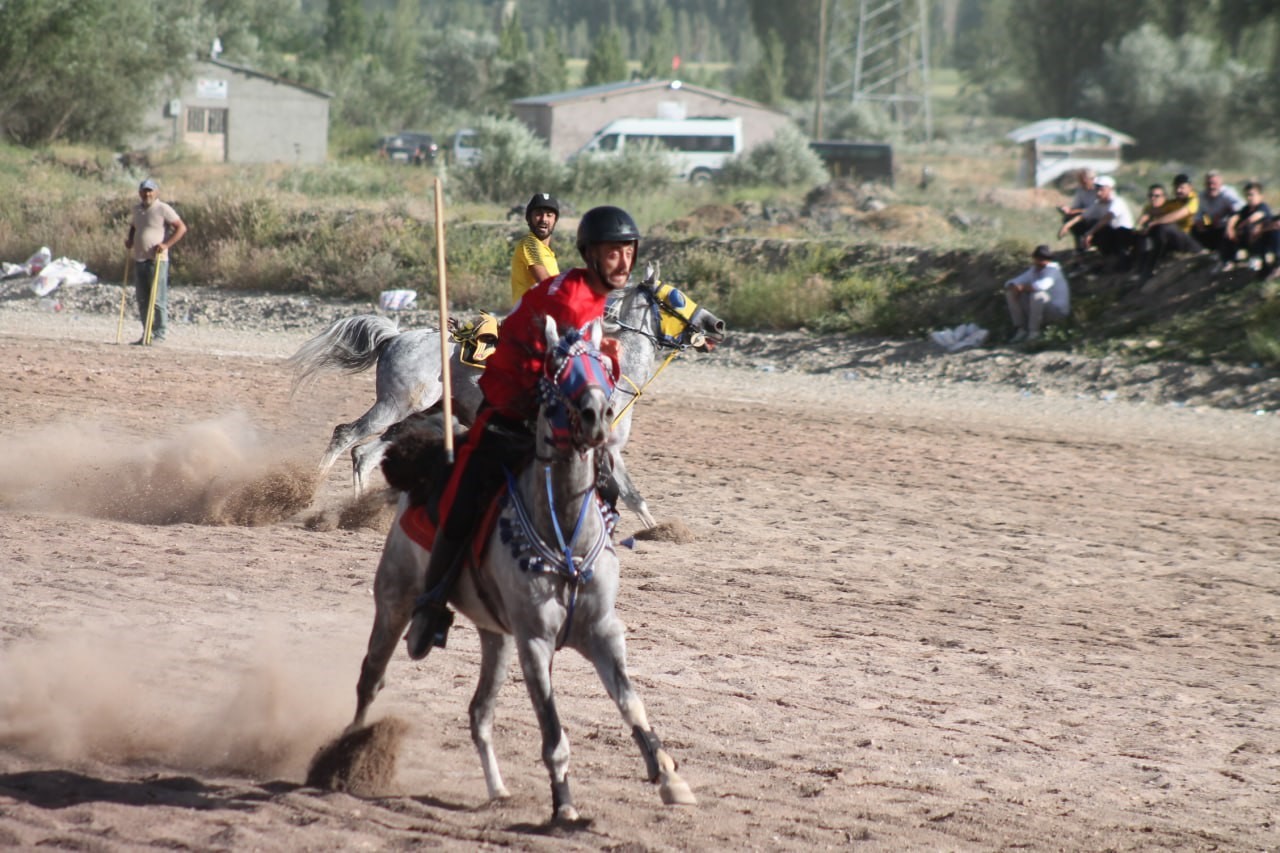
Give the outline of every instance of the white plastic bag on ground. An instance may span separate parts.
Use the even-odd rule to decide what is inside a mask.
[[[85,265],[81,262],[62,257],[47,263],[29,285],[32,291],[42,298],[62,286],[69,286],[95,284],[98,280],[97,276],[85,270]]]
[[[50,264],[52,257],[49,247],[41,247],[38,251],[28,258],[25,264],[28,276],[37,276],[44,268]]]
[[[416,290],[388,290],[380,293],[379,304],[382,311],[390,311],[409,310],[415,307],[416,299]]]
[[[930,333],[931,340],[951,354],[966,349],[979,346],[987,340],[989,332],[973,323],[967,323],[955,327],[940,330]]]

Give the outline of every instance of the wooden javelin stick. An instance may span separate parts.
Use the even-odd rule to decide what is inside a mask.
[[[443,188],[441,179],[437,176],[434,181],[437,267],[439,307],[440,314],[439,327],[440,331],[442,396],[444,425],[444,446],[447,460],[451,465],[454,460],[454,446],[452,426],[452,404],[450,354],[448,319]]]
[[[160,274],[160,266],[162,258],[167,262],[167,252],[160,252],[155,255],[154,262],[154,270],[143,337],[143,345],[150,345],[152,341],[152,330],[157,299]]]

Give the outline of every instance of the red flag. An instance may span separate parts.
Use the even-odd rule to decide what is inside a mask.
[[[681,61],[679,55],[674,55],[672,62],[672,71],[678,71],[680,66]]]

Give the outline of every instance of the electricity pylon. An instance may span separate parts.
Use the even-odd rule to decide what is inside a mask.
[[[928,28],[929,0],[820,0],[824,5],[820,26],[818,107],[815,116],[815,134],[821,134],[822,101],[845,97],[852,103],[866,102],[881,106],[903,131],[916,130],[927,140],[931,137],[932,121],[928,83]]]

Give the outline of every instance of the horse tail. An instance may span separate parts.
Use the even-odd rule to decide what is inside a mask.
[[[395,321],[381,315],[365,314],[336,321],[328,329],[307,341],[285,363],[295,371],[291,394],[323,371],[339,371],[349,374],[363,372],[376,364],[386,344],[401,333]]]

